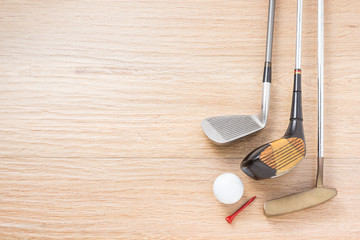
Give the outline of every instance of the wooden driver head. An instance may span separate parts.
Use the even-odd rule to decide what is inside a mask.
[[[249,176],[257,180],[276,177],[286,173],[292,169],[304,158],[306,151],[305,143],[303,139],[298,137],[292,137],[288,138],[282,138],[278,140],[268,143],[256,149],[246,156],[241,165],[241,169]]]
[[[306,148],[303,128],[302,119],[292,119],[284,136],[278,140],[267,143],[257,148],[248,154],[241,163],[241,167],[242,171],[252,178],[257,180],[277,177],[286,173],[293,169],[304,157],[306,153]]]

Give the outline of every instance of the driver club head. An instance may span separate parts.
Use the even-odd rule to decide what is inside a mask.
[[[252,178],[257,180],[271,178],[280,176],[286,173],[296,166],[305,156],[305,142],[300,138],[294,137],[289,138],[282,138],[278,140],[268,143],[256,149],[246,156],[241,165],[242,171]]]
[[[248,154],[241,163],[241,170],[250,177],[256,180],[278,177],[292,170],[304,157],[306,153],[306,148],[302,121],[300,118],[291,120],[287,131],[283,137],[277,140],[265,144],[257,148]]]
[[[333,188],[316,187],[316,188],[307,191],[294,194],[279,198],[267,201],[264,204],[264,213],[269,216],[275,216],[302,210],[308,208],[318,205],[325,202],[329,200],[337,195],[337,190]]]

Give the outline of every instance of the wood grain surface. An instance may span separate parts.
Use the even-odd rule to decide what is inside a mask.
[[[291,100],[295,51],[296,1],[278,0],[276,5],[271,100],[268,125],[265,129],[226,147],[214,146],[203,133],[199,123],[206,117],[230,114],[252,114],[260,110],[262,74],[265,47],[268,1],[216,0],[70,1],[33,1],[7,0],[0,3],[0,239],[274,239],[360,239],[360,147],[360,125],[358,114],[360,110],[360,44],[360,1],[325,1],[325,185],[338,188],[338,196],[325,204],[302,212],[271,218],[263,216],[262,204],[266,200],[312,188],[315,183],[317,140],[316,24],[317,1],[304,1],[303,18],[303,55],[302,60],[304,125],[307,143],[307,156],[295,170],[277,179],[254,181],[241,172],[238,165],[248,152],[261,144],[281,137],[287,127]],[[226,206],[221,204],[213,197],[212,184],[217,175],[232,171],[242,179],[245,187],[244,197],[237,204]],[[255,194],[258,198],[230,225],[223,219]]]

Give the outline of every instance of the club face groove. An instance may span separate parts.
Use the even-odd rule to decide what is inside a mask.
[[[307,191],[294,194],[279,198],[267,201],[264,204],[264,213],[268,216],[273,216],[285,214],[294,212],[298,211],[318,205],[325,202],[329,200],[337,195],[337,190],[332,188],[328,188],[318,187]]]
[[[204,119],[202,122],[202,128],[205,133],[210,140],[219,145],[227,144],[257,131],[261,130],[265,125],[261,123],[261,122],[256,115],[230,115],[228,116],[220,116]]]

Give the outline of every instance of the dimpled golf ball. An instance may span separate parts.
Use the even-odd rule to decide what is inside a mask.
[[[219,175],[214,182],[213,187],[213,191],[216,198],[222,203],[227,204],[231,204],[235,203],[241,199],[244,190],[243,185],[239,177],[234,174],[230,173],[226,173]]]

